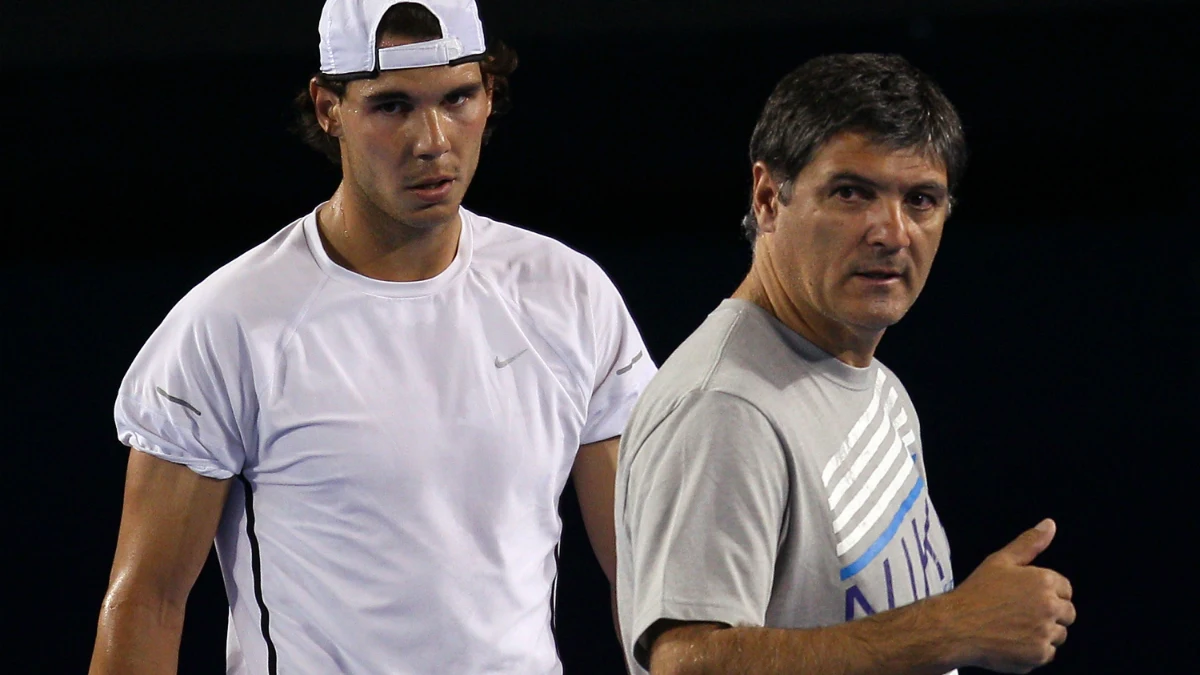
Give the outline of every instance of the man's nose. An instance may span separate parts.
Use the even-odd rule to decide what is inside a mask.
[[[435,159],[450,150],[450,145],[445,130],[445,122],[440,111],[436,109],[429,109],[420,112],[415,118],[415,133],[414,154],[423,159]]]
[[[891,250],[896,250],[907,248],[911,243],[909,230],[913,225],[907,213],[901,200],[884,199],[880,201],[878,207],[872,215],[872,222],[867,234],[867,243]]]

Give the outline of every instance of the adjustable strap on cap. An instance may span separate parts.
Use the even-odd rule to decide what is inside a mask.
[[[378,49],[378,70],[389,70],[446,65],[461,56],[464,50],[459,38],[452,37],[435,40]]]

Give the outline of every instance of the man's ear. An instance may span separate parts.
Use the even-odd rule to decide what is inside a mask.
[[[770,233],[775,231],[780,204],[780,186],[775,180],[767,166],[761,161],[756,161],[752,167],[752,209],[758,224],[759,233]]]
[[[314,77],[309,84],[309,93],[314,103],[314,107],[317,120],[323,130],[331,136],[336,138],[341,136],[341,122],[340,118],[341,112],[341,98],[334,92],[327,88],[322,87]]]

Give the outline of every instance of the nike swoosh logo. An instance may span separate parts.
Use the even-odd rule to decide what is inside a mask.
[[[181,406],[189,410],[199,416],[203,414],[194,406],[184,399],[173,396],[168,393],[160,387],[156,387],[156,392],[171,402]]]
[[[497,369],[501,369],[507,366],[528,351],[528,348],[522,350],[515,355],[506,360],[502,360],[498,357],[495,358],[494,364]]]
[[[616,370],[617,375],[622,375],[631,370],[636,363],[643,357],[643,352],[639,351],[633,358],[628,365]]]

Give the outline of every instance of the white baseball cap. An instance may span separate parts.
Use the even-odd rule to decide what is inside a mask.
[[[480,59],[486,50],[482,26],[475,0],[327,0],[322,11],[319,28],[321,72],[331,76],[368,76],[379,71],[453,64]],[[379,23],[388,9],[401,2],[411,2],[427,8],[439,21],[443,38],[439,39],[379,49],[375,44]]]

